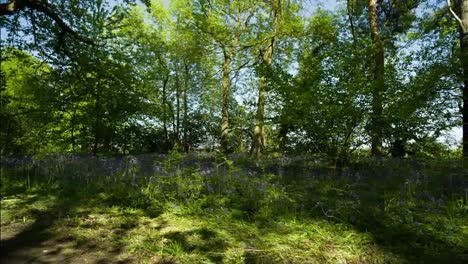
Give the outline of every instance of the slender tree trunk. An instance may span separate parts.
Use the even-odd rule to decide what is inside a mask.
[[[6,123],[7,130],[5,139],[6,139],[3,143],[1,156],[3,156],[4,152],[6,152],[7,148],[11,141],[12,143],[13,141],[14,140],[10,139],[11,135],[11,122],[10,118],[8,118]],[[13,148],[12,148],[8,151],[13,152]]]
[[[176,117],[176,115],[172,105],[170,104],[169,105],[172,119],[171,120],[173,134],[172,132],[172,145],[173,143],[172,149],[175,149],[176,145],[180,144],[177,142],[179,142],[177,130]]]
[[[463,98],[463,107],[462,111],[463,119],[463,140],[462,138],[463,146],[463,157],[468,160],[468,53],[468,37],[466,33],[465,36],[465,43],[463,59],[464,61],[463,65],[464,69],[464,77]]]
[[[106,125],[103,129],[103,151],[105,153],[109,153],[111,150],[113,134],[113,131],[115,131],[115,125],[111,124],[110,125]]]
[[[76,110],[75,108],[71,117],[71,137],[72,149],[72,153],[75,154],[75,148],[76,144],[75,139],[75,122]]]
[[[221,150],[226,154],[228,153],[228,149],[229,117],[229,110],[230,88],[231,82],[230,78],[231,66],[232,61],[235,51],[235,46],[232,46],[228,51],[224,51],[223,75],[223,97],[222,106],[221,129]]]
[[[94,142],[93,144],[93,148],[92,152],[93,156],[96,156],[98,151],[98,145],[99,139],[98,132],[95,132]]]
[[[183,101],[183,108],[184,106],[183,113],[183,145],[184,151],[187,153],[189,151],[190,147],[188,129],[189,131],[188,114],[188,92],[189,72],[189,66],[185,61],[184,63],[184,80]]]
[[[354,21],[353,17],[354,9],[353,3],[349,0],[347,0],[347,7],[348,19],[350,23],[351,35],[352,33],[353,41],[353,47],[355,46],[357,41],[356,40],[356,34],[355,30]]]
[[[167,95],[166,91],[167,87],[167,84],[169,80],[169,70],[164,78],[162,90],[163,110],[163,132],[164,136],[163,141],[163,145],[164,151],[166,151],[168,147],[168,140],[169,142],[168,136],[167,121],[168,123],[167,116]]]
[[[262,53],[262,61],[259,84],[259,91],[258,96],[256,117],[254,130],[254,134],[252,144],[252,157],[257,158],[266,150],[266,145],[264,130],[265,99],[267,88],[269,76],[269,70],[271,66],[272,62],[273,52],[274,47],[277,33],[279,29],[279,17],[281,5],[280,4],[280,0],[272,1],[273,25],[273,35],[270,39],[266,48]]]
[[[354,121],[350,120],[349,119],[347,123],[346,121],[346,129],[343,141],[342,147],[339,154],[337,165],[340,169],[348,165],[349,161],[349,151],[350,149],[352,136],[355,125]]]
[[[383,118],[383,97],[385,88],[384,77],[384,45],[379,31],[378,16],[376,2],[376,0],[369,0],[368,10],[369,8],[369,21],[371,34],[371,38],[373,43],[374,67],[374,82],[372,86],[372,94],[373,98],[372,103],[371,130],[371,155],[375,157],[381,157],[383,154],[382,148],[384,119]]]
[[[127,129],[124,129],[124,136],[123,149],[122,151],[123,155],[126,155],[127,149],[127,139],[128,133]]]
[[[175,124],[175,134],[173,150],[179,150],[180,146],[180,86],[178,73],[176,70],[176,103]]]
[[[352,37],[352,60],[355,64],[351,66],[349,77],[351,82],[355,82],[357,81],[355,77],[356,71],[355,66],[360,64],[360,60],[359,53],[358,49],[360,48],[357,44],[357,39],[354,19],[353,15],[354,15],[355,2],[351,0],[347,0],[347,11],[349,24]],[[347,165],[349,161],[349,156],[352,136],[355,124],[357,123],[353,120],[348,120],[342,146],[340,152],[337,166],[341,168]],[[351,102],[349,107],[353,107]]]
[[[284,153],[287,138],[287,134],[289,130],[289,126],[287,122],[282,122],[280,125],[280,127],[278,135],[278,149],[280,153]]]
[[[96,91],[96,96],[95,101],[96,99],[95,106],[95,115],[94,134],[94,140],[92,153],[95,157],[96,156],[98,151],[98,145],[100,140],[101,128],[101,120],[100,97],[100,90],[101,86],[98,82]]]

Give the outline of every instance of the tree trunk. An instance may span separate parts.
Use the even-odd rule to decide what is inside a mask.
[[[101,133],[101,113],[100,104],[101,106],[100,97],[101,86],[99,82],[97,85],[97,89],[95,90],[96,94],[95,100],[95,112],[94,133],[94,140],[92,152],[93,155],[96,156],[98,152],[98,147],[100,139]]]
[[[95,133],[93,146],[92,155],[95,156],[97,155],[98,149],[99,136],[97,131],[96,129]]]
[[[348,166],[349,162],[349,157],[353,131],[355,126],[355,122],[352,120],[348,120],[346,123],[346,130],[344,136],[343,143],[338,157],[337,166],[340,170],[345,167]]]
[[[373,46],[374,64],[374,82],[372,86],[372,105],[371,128],[371,155],[374,157],[382,157],[383,153],[382,149],[383,133],[384,120],[383,119],[383,97],[385,88],[384,87],[384,45],[380,35],[378,22],[378,18],[376,0],[369,0],[368,10],[369,8],[369,22]]]
[[[179,140],[177,131],[176,118],[176,114],[174,110],[172,105],[170,104],[169,104],[171,115],[172,133],[172,144],[173,144],[171,149],[175,149],[176,148],[174,147],[179,145]]]
[[[75,108],[71,117],[71,137],[72,149],[72,153],[75,154],[75,148],[76,144],[75,135],[75,122],[76,110]]]
[[[463,70],[463,85],[462,87],[463,107],[461,110],[462,112],[463,124],[463,134],[462,138],[463,156],[464,158],[468,159],[468,88],[468,34],[467,29],[465,30],[461,29],[460,32],[461,59]],[[465,17],[467,21],[463,22],[468,24],[468,12]],[[468,7],[467,5],[465,10],[468,11]],[[462,15],[466,15],[463,13],[462,11]],[[467,3],[468,1],[463,1]]]
[[[256,117],[254,130],[254,134],[252,144],[252,156],[257,159],[264,151],[266,147],[265,145],[264,124],[265,101],[265,97],[267,88],[268,74],[268,69],[271,65],[272,61],[273,48],[275,39],[273,36],[270,42],[262,57],[263,63],[263,69],[261,69],[261,75],[259,83],[259,91],[258,96]]]
[[[280,153],[284,153],[287,138],[287,134],[289,130],[289,126],[287,122],[282,122],[280,125],[280,127],[278,135],[278,150]]]
[[[228,109],[229,111],[230,88],[231,83],[230,80],[230,75],[232,59],[234,55],[235,51],[235,47],[233,45],[228,51],[224,51],[223,75],[223,98],[222,107],[221,130],[221,149],[223,153],[228,154],[228,142],[229,116]]]
[[[183,148],[186,153],[189,151],[190,147],[189,139],[188,134],[189,125],[188,120],[188,92],[189,72],[189,68],[188,64],[184,62],[184,80],[183,101],[183,108],[184,106],[183,113]]]
[[[462,140],[463,152],[463,157],[468,159],[468,0],[462,0],[464,1],[459,1],[460,5],[460,11],[462,24],[460,28],[460,34],[461,56],[461,60],[463,68],[463,82],[464,84],[462,89],[463,99],[463,106],[462,110],[463,122],[463,136]]]
[[[463,86],[462,88],[463,106],[461,110],[463,118],[463,134],[462,141],[463,153],[463,157],[468,161],[468,0],[463,0],[455,1],[456,5],[454,11],[452,0],[447,0],[448,7],[451,13],[459,23],[460,37],[460,43],[461,55],[460,59],[462,64],[463,70]]]
[[[462,111],[463,119],[463,136],[462,140],[463,144],[463,157],[468,160],[468,87],[468,53],[468,37],[466,33],[465,35],[465,43],[464,52],[463,50],[464,56],[463,61],[464,75],[463,100],[463,107]]]
[[[265,93],[266,95],[267,78],[265,76],[260,77],[259,90],[257,105],[256,119],[255,121],[254,134],[252,144],[252,157],[257,158],[264,152],[265,148],[264,133],[263,129],[264,121]]]
[[[266,147],[265,143],[264,124],[265,100],[268,82],[269,74],[269,69],[272,63],[273,51],[277,33],[279,29],[280,0],[272,1],[273,25],[273,34],[268,43],[268,45],[264,51],[262,51],[262,61],[260,74],[259,87],[258,99],[257,104],[257,109],[252,146],[252,157],[257,158],[265,151]]]
[[[176,104],[175,123],[175,128],[174,143],[173,150],[177,150],[178,151],[180,147],[180,86],[178,73],[176,70]]]
[[[167,106],[168,108],[167,101],[167,96],[166,92],[167,84],[169,80],[169,71],[168,71],[163,82],[162,92],[163,110],[163,132],[164,136],[163,141],[163,147],[164,151],[167,151],[168,149],[168,140],[169,142],[168,136],[167,121],[168,123],[167,112]]]

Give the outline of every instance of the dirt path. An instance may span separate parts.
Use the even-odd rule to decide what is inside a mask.
[[[86,245],[82,247],[77,247],[77,243],[72,239],[66,237],[66,234],[62,237],[53,236],[47,229],[47,223],[43,221],[37,221],[31,224],[14,223],[1,226],[1,246],[0,263],[11,264],[36,263],[93,263],[97,264],[112,263],[131,263],[131,261],[119,260],[118,252],[107,252],[99,249],[95,246]]]

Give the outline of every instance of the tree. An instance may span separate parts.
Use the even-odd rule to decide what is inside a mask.
[[[383,114],[383,96],[385,89],[384,72],[385,68],[384,53],[384,44],[380,33],[377,6],[377,0],[369,0],[368,7],[370,31],[373,45],[372,54],[374,58],[373,73],[374,71],[374,81],[372,91],[373,100],[372,101],[372,109],[371,148],[371,152],[374,157],[381,157],[383,154],[382,150],[383,130],[384,125]]]
[[[459,79],[457,66],[464,61],[456,46],[456,20],[450,19],[447,10],[426,1],[347,0],[347,13],[318,9],[310,16],[301,10],[301,0],[236,1],[216,0],[201,0],[145,1],[145,5],[131,5],[132,0],[125,0],[126,5],[117,6],[111,1],[91,0],[79,1],[11,0],[1,6],[0,20],[9,36],[3,41],[2,58],[0,111],[2,151],[7,154],[45,152],[92,153],[128,153],[209,150],[221,147],[222,152],[247,152],[249,145],[253,159],[272,150],[290,153],[321,155],[339,167],[346,166],[354,150],[370,145],[374,156],[386,155],[403,156],[411,151],[425,153],[447,129],[456,126],[458,87],[454,88]],[[449,3],[457,17],[463,21],[462,6]],[[420,2],[425,2],[420,11],[414,12]]]
[[[221,51],[223,60],[222,65],[222,85],[223,89],[221,119],[221,131],[220,135],[221,149],[224,153],[228,153],[229,139],[229,108],[231,93],[231,79],[232,65],[236,55],[240,48],[245,48],[245,44],[248,39],[246,36],[249,31],[249,27],[256,8],[255,1],[242,1],[238,0],[226,2],[221,0],[217,1],[210,1],[200,0],[196,2],[196,7],[194,15],[195,22],[200,32],[209,38]]]
[[[447,0],[448,7],[451,13],[458,22],[459,24],[460,48],[460,60],[462,65],[463,75],[462,99],[463,101],[462,111],[463,125],[463,139],[462,137],[463,156],[468,159],[468,1],[464,0],[460,0],[455,2],[456,6],[453,5],[451,0]]]
[[[50,73],[50,69],[48,65],[42,63],[27,53],[17,49],[9,48],[3,48],[1,51],[1,67],[0,71],[2,79],[0,90],[0,121],[2,124],[0,127],[0,151],[2,155],[21,154],[25,154],[37,150],[44,150],[50,147],[47,135],[47,126],[50,122],[52,115],[49,105],[44,104],[47,100],[50,94],[50,86],[46,84]]]
[[[354,46],[359,40],[359,38],[366,38],[365,33],[370,35],[369,57],[371,60],[369,70],[369,80],[371,84],[370,94],[372,95],[370,120],[368,128],[371,144],[371,155],[375,157],[381,157],[383,154],[383,143],[385,139],[386,129],[388,129],[389,123],[386,119],[386,92],[388,88],[386,77],[386,72],[387,56],[398,47],[397,41],[400,36],[412,27],[412,23],[415,19],[415,9],[421,1],[417,0],[407,1],[392,1],[370,0],[366,1],[352,0],[347,0],[347,6],[348,18],[350,25],[350,30],[353,38]],[[367,20],[362,19],[362,15],[367,8]]]
[[[254,48],[258,49],[259,60],[257,68],[259,79],[257,105],[252,143],[251,154],[254,158],[258,158],[266,149],[264,128],[265,116],[266,93],[270,90],[273,83],[272,69],[274,57],[274,52],[279,41],[283,38],[289,37],[302,31],[302,24],[297,15],[300,6],[292,1],[278,0],[266,1],[264,5],[257,12],[256,23],[259,28],[259,32],[256,38],[260,40],[259,46]]]
[[[261,47],[259,48],[260,58],[260,72],[257,107],[251,153],[254,158],[258,158],[265,149],[264,129],[265,99],[270,71],[269,70],[272,63],[274,46],[279,33],[280,22],[282,10],[282,0],[273,0],[267,4],[269,9],[267,12],[272,20],[272,24],[268,23],[271,28],[271,32],[267,32],[272,36],[266,37],[265,43],[261,43]]]

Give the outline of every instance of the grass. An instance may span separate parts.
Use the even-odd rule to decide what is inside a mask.
[[[360,232],[343,224],[337,224],[322,220],[278,219],[274,221],[255,222],[236,219],[231,214],[218,211],[199,216],[184,212],[184,208],[180,207],[165,212],[157,217],[148,217],[143,210],[115,207],[108,208],[97,206],[98,201],[81,201],[80,207],[67,212],[56,209],[46,213],[54,215],[54,223],[47,227],[50,233],[49,239],[72,241],[69,247],[71,252],[76,248],[87,248],[99,251],[105,255],[119,251],[119,255],[112,258],[141,262],[166,261],[186,263],[291,263],[339,263],[344,261],[360,263],[367,261],[378,263],[390,259],[398,260],[398,256],[391,256],[380,250],[369,233]],[[12,228],[17,228],[17,224],[27,226],[35,220],[41,221],[37,216],[36,208],[40,207],[46,209],[50,202],[47,195],[24,206],[22,202],[36,196],[26,193],[14,199],[3,199],[2,204],[2,232]]]
[[[232,168],[209,175],[202,175],[198,169],[178,169],[179,173],[169,176],[152,175],[132,185],[132,178],[109,183],[109,179],[104,176],[91,180],[61,179],[60,175],[54,175],[55,181],[51,184],[49,175],[26,182],[20,178],[3,176],[1,209],[2,260],[35,260],[44,262],[95,263],[307,263],[466,263],[468,259],[468,210],[465,189],[459,185],[448,191],[438,187],[437,181],[444,182],[445,178],[433,174],[431,179],[415,180],[410,170],[390,164],[393,178],[346,178],[320,177],[303,179],[264,172],[258,175],[252,175],[243,169]]]

